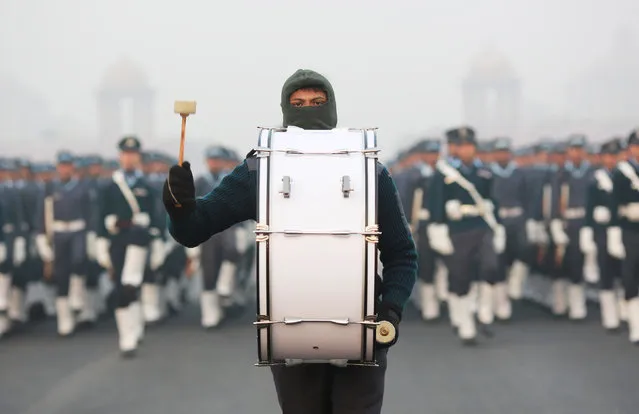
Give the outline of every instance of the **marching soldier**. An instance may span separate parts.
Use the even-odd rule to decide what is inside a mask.
[[[239,258],[235,235],[235,226],[215,235],[205,242],[198,249],[194,249],[189,252],[193,260],[194,254],[199,254],[199,263],[202,269],[203,283],[203,288],[200,299],[201,313],[201,325],[207,329],[217,327],[222,320],[223,314],[221,296],[228,298],[232,293],[233,284],[237,268],[236,264]],[[211,146],[206,151],[206,159],[208,172],[195,181],[195,195],[200,197],[209,193],[219,185],[223,178],[230,172],[226,169],[229,156],[228,150],[220,146]]]
[[[621,276],[621,261],[607,253],[607,230],[610,226],[613,189],[612,175],[618,161],[621,144],[618,139],[614,139],[602,145],[600,152],[600,159],[603,166],[594,172],[594,179],[590,184],[588,191],[585,226],[580,235],[581,251],[596,251],[600,286],[599,301],[603,328],[612,332],[619,330],[620,320],[615,283]]]
[[[430,246],[426,230],[430,215],[427,203],[430,196],[429,189],[434,173],[434,168],[440,153],[441,147],[439,140],[433,139],[427,139],[416,144],[409,152],[416,155],[416,162],[406,172],[412,174],[411,196],[404,206],[406,217],[409,218],[411,227],[418,250],[418,276],[421,281],[419,295],[422,314],[422,318],[427,321],[436,320],[440,315],[440,305],[437,293],[435,276],[439,256]]]
[[[18,278],[22,275],[18,271],[26,258],[26,244],[24,228],[25,221],[19,194],[14,184],[16,176],[16,166],[14,160],[5,160],[2,166],[2,177],[3,183],[0,201],[3,205],[4,223],[3,228],[6,242],[7,257],[3,266],[0,270],[0,337],[26,321],[25,302],[25,293],[22,281]]]
[[[56,310],[58,335],[65,337],[70,335],[75,331],[76,320],[70,300],[72,276],[82,280],[86,272],[86,236],[90,220],[90,200],[88,183],[81,181],[75,175],[74,156],[67,152],[60,152],[57,157],[58,165],[58,178],[47,186],[38,205],[38,215],[36,243],[39,254],[48,269],[52,269],[52,273],[46,276],[53,279],[56,287]]]
[[[111,181],[105,186],[102,196],[100,231],[98,235],[96,258],[102,266],[111,270],[115,285],[116,310],[115,311],[116,323],[119,335],[119,348],[124,357],[133,357],[144,334],[144,318],[139,300],[139,289],[143,280],[148,259],[153,267],[159,266],[164,254],[160,231],[163,224],[161,218],[157,216],[155,193],[152,187],[144,178],[140,170],[141,164],[140,154],[141,144],[137,138],[130,136],[122,139],[119,143],[121,169],[114,172]]]
[[[569,138],[566,154],[568,159],[555,176],[552,186],[552,209],[550,227],[550,233],[556,248],[554,258],[557,272],[553,284],[553,310],[556,316],[563,315],[566,311],[566,282],[568,282],[567,291],[567,308],[570,320],[581,320],[585,318],[587,313],[584,283],[584,265],[586,260],[585,256],[596,254],[592,249],[582,250],[584,246],[580,246],[580,233],[584,227],[586,216],[586,200],[589,186],[594,170],[586,158],[586,138],[581,135],[574,135]]]
[[[437,171],[433,179],[430,202],[431,222],[427,230],[431,247],[445,257],[449,275],[449,288],[448,303],[453,326],[457,328],[457,334],[464,344],[471,345],[476,343],[476,326],[473,313],[473,297],[469,294],[472,282],[481,281],[479,299],[478,318],[481,324],[487,325],[493,322],[493,309],[492,286],[496,280],[498,261],[497,254],[503,252],[505,245],[505,229],[497,222],[494,212],[495,205],[491,193],[493,174],[475,158],[477,143],[474,130],[466,127],[446,131],[448,140],[457,143],[457,154],[459,161],[453,164],[442,161],[437,163]]]
[[[87,264],[85,284],[83,291],[84,295],[81,301],[81,312],[79,316],[79,327],[90,327],[94,325],[100,313],[105,310],[105,306],[99,290],[99,284],[101,276],[105,270],[97,261],[96,257],[97,241],[97,233],[100,226],[100,220],[101,192],[105,185],[105,181],[102,177],[103,171],[102,172],[103,161],[101,157],[97,155],[89,155],[84,158],[84,168],[83,179],[89,188],[90,206],[90,210],[91,216],[87,234]]]
[[[627,315],[629,331],[629,340],[636,345],[639,345],[639,254],[636,254],[639,250],[639,128],[630,134],[628,141],[628,161],[620,161],[613,175],[613,194],[611,208],[611,226],[607,229],[608,245],[608,251],[612,256],[622,259],[622,277],[625,296],[627,303]]]
[[[497,280],[494,290],[495,315],[498,319],[507,320],[511,318],[512,310],[509,296],[519,300],[522,296],[523,287],[528,271],[527,261],[528,245],[526,226],[528,215],[527,203],[529,196],[525,170],[512,160],[511,141],[507,138],[499,138],[494,141],[495,161],[492,165],[493,179],[492,193],[498,206],[498,216],[506,231],[506,244],[504,252],[499,255],[499,264]]]

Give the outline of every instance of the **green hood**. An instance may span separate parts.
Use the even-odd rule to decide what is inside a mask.
[[[313,71],[304,69],[300,69],[287,79],[282,88],[281,101],[281,105],[283,116],[283,127],[294,126],[305,129],[316,130],[323,130],[332,129],[337,126],[337,114],[335,96],[332,86],[328,80],[323,76]],[[289,103],[289,99],[292,93],[300,89],[312,87],[323,89],[326,93],[328,98],[328,102],[322,106],[306,107],[294,107]]]

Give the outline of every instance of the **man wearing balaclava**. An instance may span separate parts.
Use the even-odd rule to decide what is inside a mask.
[[[257,171],[254,153],[249,153],[247,159],[222,180],[219,186],[202,198],[196,198],[193,178],[188,161],[172,167],[164,186],[163,199],[169,218],[169,229],[175,240],[187,247],[198,246],[215,234],[243,221],[256,219],[257,183]],[[377,358],[379,367],[354,367],[340,368],[327,364],[304,364],[291,367],[283,366],[273,367],[272,372],[280,406],[284,413],[346,412],[367,414],[380,413],[383,399],[387,349],[397,341],[398,334],[393,342],[384,345],[378,344]],[[385,168],[379,168],[378,181],[378,208],[380,235],[378,246],[383,266],[383,279],[377,304],[378,319],[389,321],[397,328],[401,319],[403,309],[411,294],[416,277],[417,257],[413,240],[399,201],[395,184]],[[284,126],[315,130],[328,130],[337,127],[337,115],[335,95],[330,82],[318,73],[308,70],[299,70],[284,83],[281,98]]]

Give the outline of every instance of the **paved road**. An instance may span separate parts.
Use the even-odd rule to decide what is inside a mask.
[[[256,348],[250,314],[215,332],[205,332],[199,329],[196,309],[188,309],[182,315],[148,331],[139,359],[124,362],[118,357],[114,322],[106,321],[99,328],[65,340],[56,337],[53,321],[42,322],[0,343],[0,414],[138,414],[279,413],[268,369],[253,367]],[[553,320],[536,305],[526,305],[520,310],[518,320],[508,325],[495,327],[496,335],[472,350],[460,347],[446,324],[426,325],[410,312],[402,326],[401,341],[390,353],[385,412],[395,414],[634,414],[639,413],[639,348],[631,346],[624,337],[605,334],[594,319],[580,324]]]

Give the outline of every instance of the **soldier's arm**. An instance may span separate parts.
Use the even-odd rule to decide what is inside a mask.
[[[150,218],[149,231],[150,235],[155,238],[160,238],[164,239],[164,233],[163,231],[166,227],[166,218],[162,213],[164,210],[163,205],[159,207],[159,200],[161,200],[161,193],[154,187],[148,184],[149,194],[150,194],[149,213]]]
[[[255,219],[256,213],[256,172],[252,165],[257,160],[248,158],[221,181],[220,185],[203,197],[197,198],[194,212],[189,215],[177,220],[168,219],[169,230],[174,239],[186,247],[195,247],[207,240],[213,235],[222,231],[237,223],[251,219]]]
[[[382,300],[402,309],[408,300],[415,284],[417,272],[417,255],[415,245],[405,216],[403,212],[397,189],[387,170],[384,167],[378,177],[378,211],[380,234],[378,247],[380,252],[380,259],[383,265],[383,277]]]
[[[35,231],[36,235],[46,234],[46,228],[45,224],[46,220],[45,215],[45,202],[47,194],[46,186],[42,191],[39,192],[36,205]]]
[[[612,195],[610,198],[609,207],[611,216],[610,225],[612,227],[617,227],[620,225],[619,220],[619,206],[624,204],[623,197],[624,190],[623,190],[626,178],[619,170],[615,170],[612,178],[613,182],[613,186]]]
[[[550,216],[551,220],[558,219],[562,219],[560,210],[562,201],[561,188],[562,187],[560,178],[561,172],[559,172],[553,175],[552,175],[549,181],[551,198],[550,212]]]
[[[114,213],[111,200],[113,197],[113,182],[110,182],[102,188],[99,192],[98,201],[98,219],[96,224],[97,226],[97,234],[99,238],[104,238],[109,239],[110,235],[107,229],[105,221],[108,216]]]
[[[428,208],[430,212],[430,221],[433,223],[442,224],[446,223],[444,192],[445,183],[444,182],[444,176],[438,171],[436,171],[432,179],[430,188],[429,189]]]
[[[3,207],[1,203],[0,204],[0,244],[4,244],[5,240],[4,227],[5,222],[4,220],[4,216]],[[0,264],[2,261],[4,260],[0,260]]]

